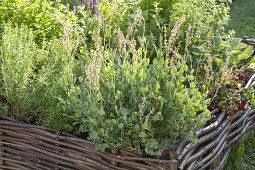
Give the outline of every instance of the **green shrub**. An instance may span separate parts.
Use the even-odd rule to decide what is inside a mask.
[[[52,115],[62,115],[59,121],[64,122],[65,118],[63,118],[61,107],[59,104],[58,96],[62,95],[64,92],[59,85],[59,79],[71,74],[72,69],[74,66],[74,59],[73,55],[77,44],[72,39],[67,36],[47,42],[43,42],[43,46],[39,47],[35,42],[32,30],[27,28],[26,26],[17,27],[13,28],[10,24],[6,24],[2,37],[2,43],[0,47],[1,51],[0,54],[1,78],[3,82],[1,86],[2,94],[9,102],[12,110],[9,114],[12,116],[32,122],[42,122],[42,120],[47,118],[47,121],[50,121]],[[62,123],[63,127],[68,127],[70,125]],[[59,123],[55,120],[56,127]]]
[[[152,1],[142,0],[138,1],[126,0],[110,1],[106,0],[102,0],[99,5],[99,13],[97,17],[93,18],[94,25],[86,24],[91,26],[90,29],[91,34],[96,29],[96,25],[100,24],[104,25],[100,31],[102,39],[104,37],[104,45],[112,47],[114,43],[115,30],[119,28],[124,33],[124,37],[133,37],[138,41],[138,37],[146,37],[147,43],[147,57],[153,60],[156,55],[156,50],[165,46],[166,37],[171,37],[172,49],[169,49],[167,55],[172,56],[176,51],[182,55],[186,55],[188,68],[196,70],[195,74],[196,80],[200,82],[200,90],[205,89],[202,87],[204,84],[208,85],[205,90],[210,89],[214,90],[220,81],[218,70],[214,70],[211,66],[215,59],[214,55],[221,55],[223,51],[229,51],[228,47],[221,46],[217,45],[220,50],[214,51],[213,36],[226,36],[224,33],[224,27],[227,23],[229,19],[228,13],[229,9],[228,5],[229,1],[225,0],[215,1],[207,0],[202,2],[198,0],[193,1],[185,0],[178,1],[174,0],[161,1],[163,0]],[[132,32],[134,24],[144,25],[137,28]],[[181,20],[182,22],[181,27],[174,27]],[[136,13],[141,8],[141,14],[137,17]],[[206,72],[209,74],[202,74]],[[145,27],[145,32],[143,31]]]
[[[34,72],[35,66],[34,59],[44,55],[43,52],[38,51],[35,43],[33,40],[33,36],[31,30],[28,30],[24,27],[20,29],[17,28],[13,30],[6,26],[5,30],[2,37],[1,54],[1,76],[3,80],[3,95],[7,97],[9,101],[13,104],[13,109],[15,113],[17,108],[19,110],[19,105],[26,105],[26,107],[22,108],[22,111],[19,111],[21,114],[31,109],[35,113],[37,112],[33,105],[31,105],[30,100],[31,94],[30,96],[30,91],[33,91],[33,87],[31,86],[31,82],[34,78]]]
[[[197,0],[192,1],[186,0],[156,0],[158,1],[150,0],[141,0],[137,1],[129,0],[120,0],[114,1],[104,0],[100,1],[99,9],[102,14],[103,18],[107,21],[105,24],[113,29],[108,29],[108,31],[113,30],[120,26],[123,32],[126,32],[130,22],[132,22],[138,9],[141,9],[143,15],[145,19],[145,23],[146,31],[145,35],[149,37],[154,36],[159,41],[158,39],[163,27],[167,27],[167,32],[170,36],[170,32],[177,21],[181,18],[185,18],[185,23],[181,29],[181,37],[185,36],[185,32],[189,26],[191,26],[194,42],[193,40],[193,45],[195,41],[200,44],[204,41],[211,36],[213,36],[208,33],[218,34],[222,32],[229,19],[229,15],[228,14],[229,8],[226,4],[227,0],[222,0],[218,1],[214,0],[207,0],[203,1]],[[140,36],[145,33],[141,30],[139,34]]]
[[[159,155],[162,150],[167,148],[169,144],[175,144],[186,136],[192,137],[194,131],[204,124],[209,117],[207,93],[203,94],[199,92],[193,75],[188,71],[188,67],[185,63],[185,56],[182,56],[177,53],[175,57],[165,57],[168,52],[167,48],[158,49],[154,60],[152,62],[147,56],[148,52],[146,48],[147,41],[145,37],[140,37],[139,42],[132,38],[126,39],[120,29],[115,31],[117,35],[112,47],[119,46],[115,48],[104,46],[104,39],[100,38],[99,29],[93,36],[95,46],[95,50],[87,50],[80,62],[80,70],[82,71],[77,78],[78,84],[69,87],[68,83],[62,83],[68,94],[67,98],[62,97],[61,101],[65,106],[65,110],[69,117],[79,129],[78,133],[83,132],[89,132],[89,138],[95,142],[98,149],[113,148],[131,148],[140,154]]]
[[[186,136],[192,137],[193,132],[209,119],[209,112],[207,108],[213,98],[219,94],[219,87],[225,87],[233,74],[233,69],[239,63],[239,59],[229,63],[229,58],[233,57],[231,42],[224,41],[214,36],[219,34],[229,17],[220,18],[227,15],[227,7],[212,1],[201,2],[195,1],[187,5],[190,9],[186,12],[184,1],[174,4],[172,9],[184,9],[172,12],[173,22],[169,24],[162,23],[162,27],[157,29],[157,41],[151,41],[148,31],[150,27],[143,11],[138,10],[138,4],[132,4],[128,6],[117,6],[125,1],[118,1],[113,8],[110,8],[111,1],[105,2],[100,5],[102,14],[94,18],[94,26],[91,43],[93,48],[84,45],[80,59],[80,73],[76,78],[79,83],[70,87],[68,82],[63,85],[68,94],[67,98],[62,97],[61,101],[65,106],[66,115],[74,121],[74,125],[80,130],[76,133],[88,132],[90,139],[96,142],[96,147],[100,149],[111,148],[131,148],[140,154],[158,155],[169,143],[174,144],[178,142]],[[230,92],[217,100],[229,99]],[[197,10],[195,14],[191,13],[193,8]],[[151,53],[150,44],[155,52]],[[159,15],[152,22],[157,22]],[[214,96],[208,95],[209,90]],[[203,12],[203,17],[198,15]],[[118,23],[121,28],[116,28]],[[123,27],[127,30],[122,32]],[[200,29],[200,24],[204,24]]]
[[[76,18],[72,12],[69,12],[67,8],[63,5],[59,3],[55,2],[49,2],[46,0],[0,0],[0,30],[3,30],[4,24],[2,23],[10,23],[14,26],[23,24],[28,26],[28,27],[33,29],[33,33],[35,37],[36,42],[40,42],[41,44],[43,38],[50,39],[53,37],[58,37],[63,34],[63,25],[75,22]]]

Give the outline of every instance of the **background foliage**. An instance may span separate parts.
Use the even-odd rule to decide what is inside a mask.
[[[27,26],[32,29],[35,36],[35,40],[42,42],[43,38],[49,39],[60,36],[63,32],[63,25],[66,25],[76,21],[76,18],[73,13],[68,10],[65,6],[60,3],[56,2],[47,2],[47,0],[0,0],[0,14],[1,12],[0,19],[1,22],[0,27],[0,31],[3,30],[4,23],[11,23],[16,26],[17,25],[25,24]]]

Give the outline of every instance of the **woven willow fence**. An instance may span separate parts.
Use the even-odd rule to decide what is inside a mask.
[[[72,170],[76,169],[85,170],[109,170],[113,169],[122,170],[172,170],[183,169],[188,170],[197,169],[201,170],[210,168],[217,169],[221,169],[225,162],[231,149],[238,140],[255,126],[255,110],[249,110],[245,112],[239,112],[229,119],[225,113],[215,109],[212,113],[215,117],[210,124],[196,133],[199,138],[197,142],[193,143],[188,140],[184,140],[177,146],[170,149],[163,154],[165,159],[155,158],[149,158],[141,157],[123,150],[103,152],[96,151],[93,146],[93,143],[68,134],[57,132],[40,126],[36,126],[22,123],[12,119],[6,118],[0,118],[0,169],[21,170],[25,170],[29,169],[34,170],[50,170],[54,169],[65,170]]]

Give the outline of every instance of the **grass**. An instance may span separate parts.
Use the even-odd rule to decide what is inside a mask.
[[[250,38],[255,38],[255,12],[254,14],[255,1],[253,0],[235,0],[232,5],[231,11],[230,16],[231,14],[231,20],[227,28],[227,30],[231,30],[233,29],[236,33],[236,37],[240,37],[247,36]],[[237,145],[230,155],[228,161],[225,166],[224,170],[251,170],[255,169],[255,132],[252,132],[244,140]]]
[[[224,169],[225,170],[253,170],[255,167],[255,132],[252,132],[246,139],[238,144],[232,152]]]
[[[247,36],[250,38],[255,38],[255,11],[254,13],[255,7],[255,0],[234,0],[234,2],[232,3],[230,15],[231,15],[231,20],[229,23],[229,24],[226,29],[228,30],[232,30],[233,29],[236,33],[236,37],[240,37]]]

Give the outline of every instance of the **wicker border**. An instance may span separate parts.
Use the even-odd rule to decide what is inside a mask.
[[[0,169],[16,170],[31,169],[39,170],[43,169],[47,170],[56,169],[72,170],[77,169],[96,170],[94,169],[107,170],[113,169],[122,170],[170,170],[185,169],[189,170],[196,169],[202,170],[211,167],[215,167],[212,169],[221,169],[233,145],[245,135],[249,131],[255,127],[255,110],[250,109],[245,112],[239,112],[229,119],[225,112],[221,112],[217,109],[212,112],[215,117],[212,123],[196,133],[200,140],[194,143],[188,140],[184,140],[174,149],[169,149],[167,154],[173,159],[146,158],[141,157],[123,150],[103,152],[95,150],[92,142],[87,141],[66,133],[62,133],[39,126],[26,124],[9,118],[0,118]]]
[[[134,154],[121,150],[113,154],[105,152],[106,153],[100,152],[95,150],[92,142],[87,141],[66,133],[61,133],[39,126],[30,125],[8,118],[0,118],[0,150],[0,168],[11,169],[45,169],[49,170],[54,169],[62,169],[69,170],[77,169],[96,170],[94,169],[107,170],[115,169],[122,170],[126,169],[149,170],[168,169],[175,170],[177,166],[177,160],[164,160],[139,157]]]
[[[187,170],[197,169],[202,170],[214,166],[214,169],[221,169],[225,162],[231,149],[244,135],[255,127],[255,110],[250,109],[245,112],[241,111],[236,114],[232,117],[228,118],[225,112],[222,112],[218,114],[213,123],[206,127],[196,133],[199,138],[197,142],[193,143],[185,140],[178,146],[177,150],[178,160],[180,160],[179,167],[181,169],[189,169]]]

